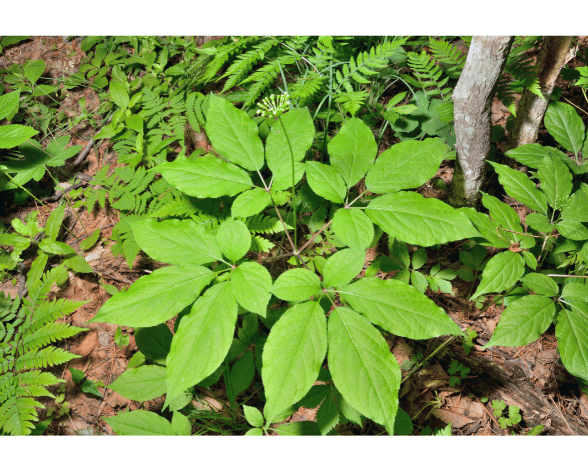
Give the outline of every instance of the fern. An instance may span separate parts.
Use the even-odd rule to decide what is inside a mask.
[[[443,69],[435,63],[435,59],[430,57],[424,50],[419,55],[414,52],[408,52],[408,64],[413,72],[414,77],[403,73],[402,78],[411,85],[422,89],[427,96],[440,96],[443,101],[449,101],[452,88],[446,85],[449,79],[449,75],[442,78],[444,74]]]
[[[278,218],[273,217],[262,214],[258,214],[246,219],[245,223],[250,231],[253,233],[272,233],[270,234],[277,233],[285,231],[281,222]],[[293,227],[286,225],[289,230]]]
[[[54,396],[47,388],[65,380],[56,378],[52,373],[38,370],[65,363],[78,356],[49,344],[77,335],[85,329],[54,321],[72,312],[86,302],[73,302],[62,299],[50,301],[47,300],[52,285],[65,274],[64,266],[59,266],[37,279],[32,279],[28,282],[29,296],[21,305],[17,298],[14,302],[2,292],[0,298],[0,431],[14,435],[29,435],[35,426],[33,422],[38,421],[36,409],[44,406],[33,397]]]
[[[445,66],[445,73],[452,79],[458,79],[465,64],[467,55],[463,54],[457,47],[450,44],[449,42],[437,40],[431,38],[429,42],[429,46],[433,55],[441,64]]]
[[[242,85],[250,82],[254,82],[252,86],[249,89],[244,106],[250,106],[256,102],[261,97],[263,93],[269,89],[276,79],[282,68],[295,62],[295,58],[290,56],[275,59],[261,68],[240,83]]]

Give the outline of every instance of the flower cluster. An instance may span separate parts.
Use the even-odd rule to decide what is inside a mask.
[[[257,113],[264,117],[272,117],[277,118],[282,114],[288,111],[290,103],[288,94],[286,93],[277,96],[272,94],[268,97],[261,101],[258,105],[258,109]]]

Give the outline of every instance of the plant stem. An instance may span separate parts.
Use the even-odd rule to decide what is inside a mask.
[[[295,253],[297,250],[297,221],[296,204],[295,200],[296,196],[295,187],[295,163],[293,151],[289,137],[282,120],[280,115],[277,120],[279,121],[285,136],[290,151],[292,174],[292,207],[294,218],[294,242],[293,240],[294,248]],[[299,257],[298,256],[297,261],[298,267],[301,264],[298,261]]]

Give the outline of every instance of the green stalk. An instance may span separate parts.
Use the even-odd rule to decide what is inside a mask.
[[[282,121],[281,116],[278,116],[278,121],[279,121],[285,136],[290,152],[291,159],[292,177],[292,208],[294,216],[294,250],[297,251],[297,216],[295,204],[295,195],[296,197],[295,188],[295,164],[293,151],[288,134]],[[300,265],[298,257],[297,258],[297,266],[299,267]]]

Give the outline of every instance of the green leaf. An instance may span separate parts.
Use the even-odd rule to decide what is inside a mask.
[[[26,63],[23,69],[23,73],[26,78],[33,84],[37,82],[37,81],[42,75],[45,70],[46,66],[45,62],[39,59],[37,60],[32,60]]]
[[[207,157],[201,157],[193,161],[176,159],[175,161],[164,163],[154,167],[152,171],[159,172],[171,185],[189,195],[200,198],[214,198],[224,196],[232,196],[251,188],[253,184],[248,174],[240,168],[219,158]]]
[[[230,374],[230,381],[233,393],[236,396],[247,389],[252,383],[255,371],[255,365],[253,352],[251,350],[247,350],[232,366]]]
[[[15,92],[8,93],[0,96],[0,120],[4,119],[11,114],[14,109],[19,103],[19,91],[13,91]]]
[[[345,197],[347,191],[343,179],[337,173],[333,167],[318,162],[310,161],[306,163],[306,171],[308,183],[313,191],[320,196],[330,201],[337,203],[342,203]]]
[[[322,436],[326,435],[339,423],[340,419],[339,410],[332,393],[329,393],[321,405],[316,415],[316,422],[320,430]]]
[[[262,376],[266,398],[264,413],[267,423],[271,423],[278,413],[304,397],[316,380],[327,351],[327,337],[325,313],[318,302],[305,302],[288,309],[273,326],[263,349],[262,363]]]
[[[233,292],[237,301],[244,309],[258,314],[265,318],[267,307],[271,297],[272,281],[269,271],[263,266],[254,262],[244,262],[238,266],[233,272],[230,282]]]
[[[192,431],[192,427],[188,417],[178,411],[174,411],[172,418],[172,428],[176,431],[176,435],[183,436],[190,436]]]
[[[299,421],[297,422],[292,422],[281,425],[273,430],[281,436],[320,436],[321,434],[318,426],[316,422],[310,421]]]
[[[535,169],[540,167],[545,157],[549,157],[551,154],[548,148],[536,143],[526,144],[510,150],[506,152],[506,155],[514,159],[522,164]]]
[[[560,234],[572,240],[580,241],[588,239],[588,229],[581,223],[564,220],[555,225]]]
[[[570,194],[573,186],[572,181],[572,175],[564,163],[560,159],[549,156],[544,159],[537,172],[537,176],[541,183],[541,189],[546,196],[549,204],[555,209],[560,209],[567,202],[567,198]]]
[[[328,328],[328,362],[333,381],[338,390],[353,408],[374,421],[383,425],[392,433],[396,414],[398,409],[398,396],[401,375],[399,366],[383,337],[365,318],[348,308],[337,307],[330,313]]]
[[[489,209],[489,216],[503,228],[516,232],[522,233],[523,231],[519,217],[515,210],[510,206],[501,201],[495,197],[480,191],[482,195],[482,201],[485,207]],[[521,237],[520,235],[510,232],[498,232],[502,237],[510,240],[519,241]]]
[[[63,222],[64,213],[66,208],[65,204],[58,207],[50,213],[51,214],[47,220],[45,227],[45,233],[48,239],[55,241],[58,237],[62,222]]]
[[[154,436],[167,435],[172,436],[177,434],[169,421],[153,412],[142,410],[136,410],[131,412],[119,413],[115,416],[111,417],[103,418],[119,436],[127,435],[132,436]]]
[[[476,291],[471,298],[473,299],[483,294],[490,292],[501,292],[515,285],[518,280],[523,276],[525,267],[524,259],[518,254],[511,251],[506,251],[497,254],[489,260],[483,272],[481,281]]]
[[[465,215],[437,199],[424,197],[418,193],[410,192],[401,192],[384,195],[371,201],[366,210],[366,214],[388,234],[405,242],[422,246],[429,246],[479,235]]]
[[[576,222],[574,223],[588,222],[588,210],[585,209],[588,207],[588,187],[586,184],[582,184],[579,190],[574,193],[569,199],[569,200],[561,212],[561,217],[567,222]]]
[[[262,142],[258,135],[258,128],[254,121],[243,111],[236,108],[226,100],[211,93],[206,125],[206,132],[214,148],[233,163],[237,164],[250,171],[260,170],[264,163],[264,151]]]
[[[138,401],[147,401],[166,394],[166,368],[155,365],[147,365],[127,370],[121,375],[108,387],[127,399]]]
[[[83,250],[88,250],[94,246],[98,239],[100,235],[101,230],[98,228],[87,238],[83,240],[80,244],[80,248]]]
[[[80,273],[92,273],[94,272],[92,268],[86,260],[80,255],[75,254],[73,255],[69,255],[64,259],[63,264],[73,271]]]
[[[363,269],[365,261],[365,251],[351,248],[338,251],[328,259],[323,269],[323,278],[325,287],[335,287],[345,285],[352,281]]]
[[[434,302],[414,288],[396,279],[363,278],[338,290],[355,310],[365,315],[368,320],[397,335],[413,339],[425,339],[448,334],[463,335],[460,329],[442,308],[436,306]]]
[[[548,217],[542,214],[536,213],[535,212],[527,215],[525,221],[527,225],[536,230],[543,233],[551,233],[555,227],[551,223]]]
[[[137,347],[142,354],[148,359],[152,361],[164,360],[166,357],[170,350],[173,336],[165,322],[151,327],[141,328],[134,328],[134,335]]]
[[[288,144],[288,138],[291,145],[295,162],[299,162],[303,160],[307,151],[311,146],[313,142],[315,130],[313,122],[307,107],[300,109],[294,109],[289,111],[280,117],[281,122],[286,130],[288,137],[287,139],[279,122],[274,124],[270,133],[267,138],[265,152],[268,166],[274,175],[274,189],[279,190],[288,188],[292,181],[291,159],[290,148]],[[287,183],[285,187],[276,187],[275,181],[278,177]],[[305,167],[299,164],[295,172],[297,179],[301,169]]]
[[[206,378],[220,366],[227,354],[231,345],[234,334],[238,308],[237,303],[227,282],[222,282],[211,287],[194,305],[190,313],[184,317],[173,340],[166,364],[167,372],[167,398],[172,398]]]
[[[92,380],[86,379],[81,385],[80,387],[83,392],[87,394],[91,394],[102,398],[103,396],[98,389],[96,385]]]
[[[375,164],[366,176],[366,185],[369,190],[375,193],[388,193],[410,188],[417,188],[435,176],[441,163],[446,157],[445,143],[439,138],[430,138],[423,141],[407,141],[396,144],[378,156]]]
[[[40,249],[47,253],[59,255],[76,254],[75,250],[71,247],[63,242],[59,242],[47,239],[43,239],[38,245]]]
[[[259,213],[269,205],[271,204],[271,197],[268,192],[261,188],[254,188],[254,189],[243,192],[233,201],[231,208],[231,213],[233,217],[250,217]]]
[[[144,130],[144,124],[143,117],[137,114],[132,115],[125,118],[125,123],[129,128],[133,130],[139,134],[143,134]]]
[[[531,209],[539,212],[545,215],[547,214],[547,203],[545,195],[535,187],[535,184],[523,173],[509,167],[493,162],[489,162],[494,168],[499,177],[499,181],[509,195],[518,201],[524,204]]]
[[[373,164],[377,153],[377,145],[371,129],[359,118],[353,118],[347,120],[335,137],[332,138],[328,145],[328,151],[331,165],[342,177],[349,189],[360,181]]]
[[[120,81],[116,80],[111,80],[109,86],[110,98],[118,107],[122,109],[126,109],[128,105],[130,100],[129,95],[124,85]]]
[[[582,284],[575,282],[570,282],[563,287],[562,293],[562,297],[569,302],[588,302],[588,285]]]
[[[545,126],[551,135],[556,139],[558,143],[568,151],[577,154],[582,149],[582,145],[585,137],[585,127],[583,121],[571,105],[561,102],[551,102],[548,107],[544,117],[544,122]]]
[[[321,282],[317,275],[313,272],[304,268],[295,268],[281,274],[276,280],[272,289],[272,293],[277,297],[283,300],[297,302],[305,300],[318,293],[321,288]]]
[[[588,303],[578,303],[572,306],[572,310],[562,309],[559,313],[555,331],[558,343],[558,347],[562,361],[566,368],[572,375],[588,380]]]
[[[258,409],[247,405],[243,405],[243,409],[245,417],[247,421],[251,426],[258,427],[262,427],[264,423],[263,415]]]
[[[554,318],[556,311],[556,307],[554,301],[550,298],[539,295],[527,295],[511,302],[502,313],[498,324],[491,339],[484,347],[485,348],[497,345],[503,346],[514,347],[526,345],[537,340],[547,329],[551,324]]]
[[[394,426],[394,435],[407,436],[411,435],[413,430],[413,424],[409,414],[402,409],[403,408],[398,408],[398,410],[395,421]]]
[[[5,125],[0,126],[0,148],[10,148],[15,147],[23,143],[39,132],[31,127],[15,124]]]
[[[251,244],[251,235],[248,228],[242,221],[236,220],[227,220],[221,224],[217,231],[216,240],[218,245],[225,257],[234,263],[245,255],[249,251]]]
[[[162,262],[181,265],[195,265],[208,263],[223,259],[215,237],[210,231],[190,220],[179,220],[173,219],[160,222],[150,218],[130,222],[134,237],[140,248],[152,258]]]
[[[368,216],[360,209],[352,209],[340,208],[335,213],[332,224],[336,236],[346,245],[355,249],[364,250],[368,248],[374,239],[374,227]]]
[[[469,219],[482,236],[482,237],[488,241],[477,240],[478,243],[485,246],[491,246],[499,248],[507,248],[511,246],[510,240],[499,237],[499,224],[487,215],[477,211],[473,208],[467,207],[457,209],[469,218]]]
[[[110,323],[133,327],[148,327],[157,325],[168,320],[194,301],[198,296],[203,288],[213,279],[214,274],[206,268],[198,266],[171,266],[161,268],[146,276],[141,277],[126,291],[120,292],[109,299],[102,307],[92,322]]]
[[[521,279],[523,286],[527,289],[537,294],[543,295],[549,297],[553,297],[557,295],[559,291],[559,288],[555,281],[550,277],[543,274],[537,273],[529,273]]]
[[[253,429],[249,429],[245,434],[245,436],[259,436],[259,437],[263,436],[263,430],[260,428],[251,428]]]
[[[79,384],[84,380],[85,376],[83,371],[78,369],[69,367],[68,369],[70,370],[72,377],[73,382],[77,384]]]

